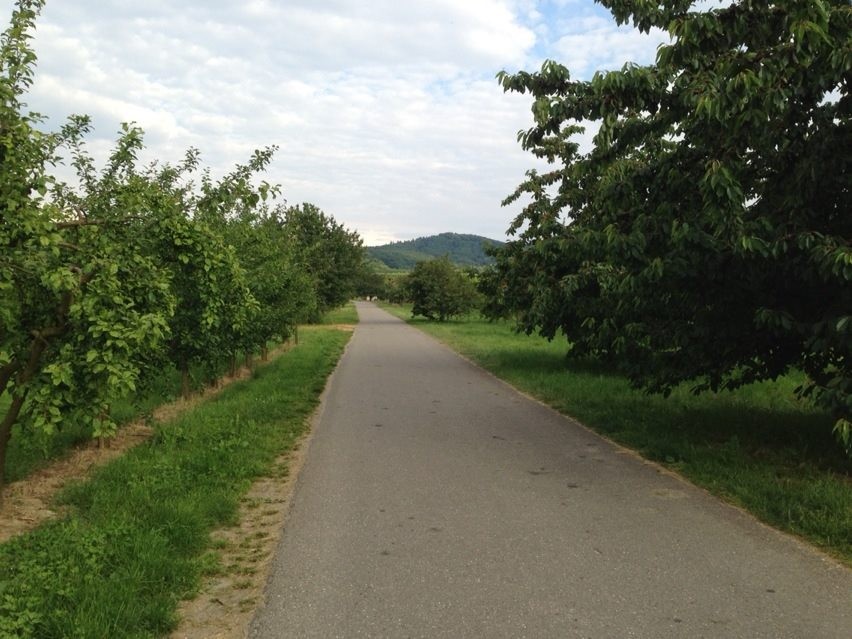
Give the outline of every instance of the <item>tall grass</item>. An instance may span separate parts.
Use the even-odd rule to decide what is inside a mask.
[[[608,437],[672,469],[727,500],[751,511],[761,520],[801,537],[852,565],[852,464],[831,435],[832,416],[795,397],[794,389],[803,379],[795,373],[773,382],[755,384],[732,392],[692,395],[685,384],[666,399],[633,389],[624,377],[593,360],[568,360],[565,340],[549,342],[539,337],[517,334],[507,322],[492,323],[476,318],[441,323],[411,320],[408,308],[387,306],[389,310],[441,340],[501,378]]]
[[[154,438],[95,472],[91,479],[67,489],[60,500],[72,510],[66,518],[0,545],[0,637],[160,637],[174,627],[177,602],[195,593],[203,573],[214,568],[208,549],[211,529],[234,522],[240,497],[255,478],[273,470],[275,459],[297,441],[325,383],[349,336],[333,329],[305,330],[299,346],[256,372],[253,379],[233,384],[216,397],[169,423],[157,426]]]

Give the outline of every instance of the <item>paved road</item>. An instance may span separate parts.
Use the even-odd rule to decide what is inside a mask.
[[[358,304],[361,322],[335,375],[305,463],[268,588],[267,601],[251,628],[253,638],[306,637],[597,637],[748,637],[819,639],[852,637],[852,572],[636,458],[502,384],[425,335],[367,303]]]

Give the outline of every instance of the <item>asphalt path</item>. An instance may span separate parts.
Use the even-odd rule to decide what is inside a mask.
[[[368,303],[357,304],[361,321],[332,380],[309,448],[266,593],[266,603],[254,621],[250,637],[460,637],[515,638],[722,637],[819,639],[852,637],[852,571],[610,443],[510,388],[421,332]]]

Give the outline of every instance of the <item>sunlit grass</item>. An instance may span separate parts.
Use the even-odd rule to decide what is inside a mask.
[[[505,380],[603,434],[680,473],[726,499],[745,508],[772,525],[801,536],[847,562],[852,564],[852,465],[831,435],[831,416],[794,396],[794,389],[802,380],[797,374],[730,392],[694,396],[685,385],[666,398],[632,389],[625,378],[597,362],[567,359],[567,342],[517,334],[507,322],[490,323],[475,317],[442,323],[411,319],[407,308],[386,305],[389,310],[437,338]]]
[[[348,324],[358,324],[358,318],[357,311],[353,302],[350,302],[340,307],[332,310],[326,313],[320,322],[323,325]]]
[[[163,636],[173,628],[178,601],[196,592],[202,575],[215,569],[215,555],[209,554],[211,529],[234,522],[239,500],[256,477],[273,472],[277,456],[291,448],[305,430],[306,422],[350,334],[319,327],[304,334],[299,345],[255,373],[252,379],[233,384],[217,396],[171,422],[157,427],[155,437],[95,472],[90,480],[67,489],[60,500],[72,510],[68,517],[0,545],[0,637],[79,638]]]

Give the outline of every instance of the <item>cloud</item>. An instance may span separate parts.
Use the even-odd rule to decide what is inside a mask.
[[[565,32],[553,45],[559,59],[569,68],[574,78],[587,79],[596,71],[620,69],[627,62],[639,64],[650,64],[654,62],[658,45],[669,41],[668,34],[658,29],[653,29],[648,33],[643,33],[629,26],[618,26],[610,19],[599,16],[588,16],[574,19],[566,25]]]
[[[250,156],[251,150],[274,143],[281,147],[266,179],[281,183],[288,202],[312,201],[364,236],[368,243],[447,231],[468,232],[501,237],[514,213],[499,206],[536,161],[518,147],[516,132],[531,125],[529,97],[502,93],[493,76],[501,69],[535,68],[546,57],[560,58],[582,70],[626,56],[647,59],[655,46],[616,28],[587,0],[568,3],[531,0],[380,0],[358,3],[347,0],[184,0],[179,3],[156,0],[50,0],[38,22],[34,45],[40,61],[29,103],[57,128],[68,113],[91,113],[95,127],[91,148],[103,158],[121,121],[134,120],[145,129],[149,156],[177,162],[189,145],[201,148],[203,160],[219,175]],[[2,2],[10,15],[12,2]]]

